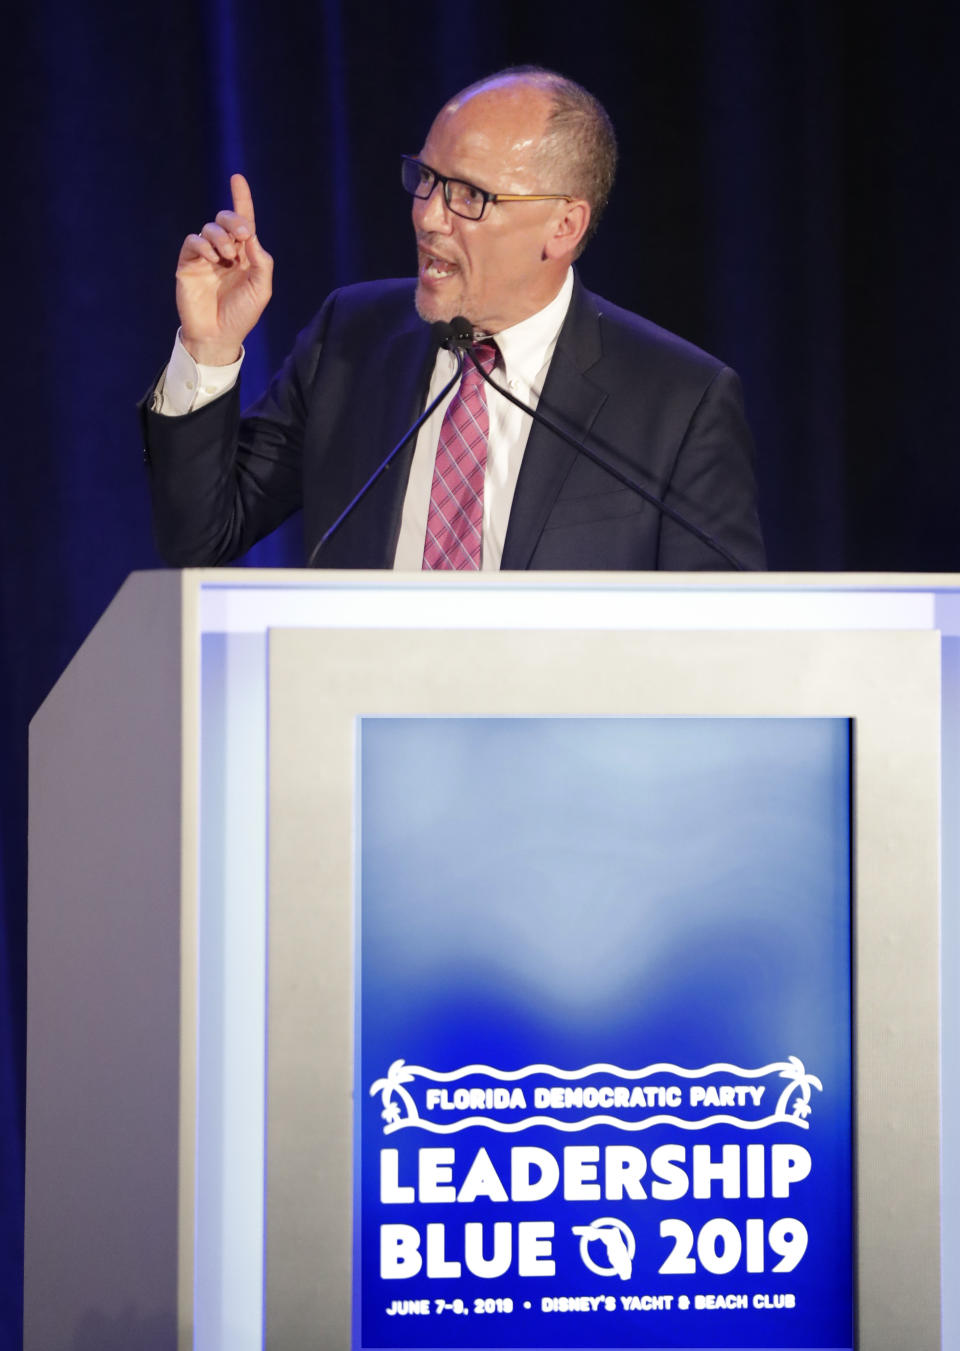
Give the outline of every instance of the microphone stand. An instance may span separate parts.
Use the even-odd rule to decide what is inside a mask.
[[[457,361],[457,368],[453,376],[391,451],[336,519],[324,533],[311,551],[306,566],[312,568],[322,547],[379,478],[389,467],[396,456],[416,434],[460,379],[464,363],[464,352],[460,346],[453,343],[447,332],[437,333],[442,345],[453,351]],[[434,330],[449,330],[450,326],[439,323],[433,326]]]

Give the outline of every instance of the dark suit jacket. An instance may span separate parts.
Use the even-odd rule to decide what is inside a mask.
[[[420,413],[436,355],[429,330],[414,312],[412,281],[391,281],[348,287],[330,296],[261,400],[241,418],[236,390],[184,418],[165,418],[143,409],[157,541],[163,556],[176,567],[229,563],[302,506],[307,553]],[[749,435],[736,374],[710,356],[650,323],[589,293],[577,281],[540,400],[539,409],[716,538],[749,569],[764,566]],[[684,570],[727,568],[722,558],[554,435],[534,424],[525,450],[501,560],[503,569]],[[391,568],[413,449],[410,445],[326,544],[316,562],[330,568]]]

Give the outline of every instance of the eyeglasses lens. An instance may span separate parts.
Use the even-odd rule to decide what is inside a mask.
[[[468,219],[478,219],[482,216],[485,205],[485,197],[478,189],[467,183],[457,180],[448,180],[445,186],[445,194],[446,200],[452,211]]]
[[[437,180],[432,171],[411,158],[403,158],[401,162],[401,179],[404,189],[410,194],[420,198],[425,198],[429,196]]]

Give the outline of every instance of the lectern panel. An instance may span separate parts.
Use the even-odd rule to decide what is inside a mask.
[[[937,641],[924,634],[272,633],[270,643],[270,952],[266,1346],[817,1346],[893,1351],[938,1347],[936,964]],[[734,830],[740,789],[726,766],[709,825],[738,839],[743,873],[720,887],[762,913],[763,876],[785,901],[786,933],[732,916],[687,912],[690,886],[668,898],[687,934],[652,981],[643,954],[622,1006],[630,1026],[579,1019],[581,1001],[604,1004],[592,967],[611,884],[605,883],[577,945],[562,923],[545,930],[525,891],[455,931],[456,901],[433,898],[433,927],[463,950],[471,933],[478,952],[450,972],[431,964],[424,936],[411,956],[400,944],[405,924],[428,925],[431,911],[402,879],[432,806],[456,813],[458,788],[445,778],[452,752],[436,754],[438,785],[400,789],[396,837],[365,801],[373,739],[454,733],[469,741],[481,724],[503,737],[592,728],[615,747],[631,794],[643,789],[629,776],[646,753],[631,736],[680,737],[662,764],[679,764],[682,738],[707,717],[721,742],[743,717],[767,763],[752,801],[770,820],[749,848]],[[540,1116],[576,1111],[556,1089],[592,1088],[618,1122],[589,1140],[538,1121],[474,1149],[478,1124],[446,1133],[396,1125],[409,1108],[443,1126],[458,1113],[455,1074],[472,1065],[469,1087],[499,1123],[520,1123],[530,1104],[497,1097],[497,1088],[525,1085]],[[845,746],[854,726],[855,1188],[849,1182],[847,895],[817,934],[821,968],[808,956],[817,926],[795,914],[796,899],[829,860],[833,891],[848,878]],[[704,809],[671,837],[659,813],[671,799],[666,769],[649,811],[662,830],[628,829],[622,878],[642,871],[636,850],[663,848],[687,879],[697,859]],[[549,963],[497,977],[498,998],[470,985],[492,943],[513,964],[539,940],[583,961],[565,1000],[542,990]],[[826,747],[817,831],[806,837],[790,796],[806,773],[785,752],[804,727]],[[530,783],[525,754],[493,758],[477,852],[488,866],[499,811]],[[621,1128],[630,1108],[614,1090],[634,1085],[663,1089],[663,1102],[631,1109],[687,1117],[686,1125],[659,1123],[665,1155]],[[364,915],[371,867],[385,879],[387,928],[378,940]],[[705,1125],[705,1113],[758,1120],[773,1097],[804,1121]],[[428,1047],[420,983],[442,1004],[439,1051]],[[851,1195],[860,1236],[851,1337],[848,1263]],[[548,885],[572,887],[589,872],[596,839]],[[485,1209],[467,1254],[467,1216],[446,1233],[448,1211]],[[366,1195],[350,1174],[360,1146],[375,1159]],[[752,980],[731,978],[733,951],[748,951]],[[684,752],[699,783],[714,749]],[[521,853],[540,828],[531,813],[513,840]],[[556,792],[564,776],[552,751],[543,793]],[[758,1010],[775,992],[784,996],[785,1022]],[[402,777],[423,748],[390,751]],[[554,1201],[520,1199],[548,1183],[555,1165]],[[610,1289],[634,1295],[639,1306],[605,1305]],[[770,1335],[738,1318],[740,1295]],[[677,1291],[669,1310],[639,1303]],[[637,934],[622,934],[615,956],[621,963]],[[360,969],[368,937],[380,953]],[[548,1025],[557,1003],[564,1036]],[[776,855],[777,830],[792,846]]]
[[[849,725],[845,719],[362,719],[359,830],[360,1045],[358,1063],[362,1332],[363,1347],[590,1347],[685,1346],[852,1346]]]

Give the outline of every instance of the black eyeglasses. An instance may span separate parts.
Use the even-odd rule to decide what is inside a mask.
[[[413,196],[422,199],[429,198],[437,184],[441,184],[446,205],[454,213],[469,220],[479,220],[484,216],[488,204],[514,201],[575,200],[568,194],[505,194],[489,192],[467,182],[444,176],[414,157],[402,156],[401,179],[404,189]]]

